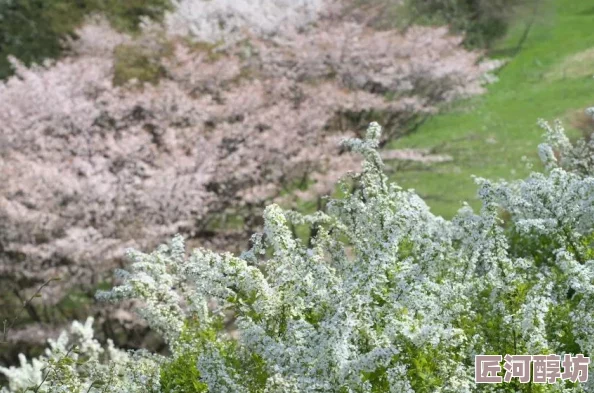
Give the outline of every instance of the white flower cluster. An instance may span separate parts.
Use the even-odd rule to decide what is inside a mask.
[[[56,341],[49,339],[49,347],[44,354],[28,363],[24,355],[19,355],[21,367],[0,368],[0,372],[8,378],[9,386],[1,389],[0,393],[20,392],[96,392],[105,391],[122,393],[127,392],[149,392],[151,384],[158,386],[158,370],[159,358],[153,355],[142,353],[128,353],[114,347],[112,341],[108,340],[107,348],[102,348],[99,342],[93,338],[93,318],[89,317],[84,324],[74,321],[69,332],[63,332]]]
[[[166,14],[165,23],[170,33],[193,37],[197,41],[214,43],[222,41],[232,41],[243,38],[248,34],[255,34],[259,36],[266,36],[277,33],[289,27],[299,28],[314,21],[336,1],[329,0],[180,0],[175,2],[175,11]]]
[[[543,128],[547,130],[547,143],[539,146],[539,153],[542,159],[549,168],[560,166],[567,170],[583,175],[594,176],[594,133],[587,138],[580,139],[574,146],[569,141],[565,134],[562,124],[557,120],[552,127],[546,122],[541,120],[540,123]],[[594,107],[586,109],[586,113],[594,118]]]
[[[172,356],[164,358],[143,354],[129,355],[121,352],[105,364],[98,361],[99,347],[79,324],[73,330],[84,331],[79,346],[89,362],[64,367],[41,392],[132,392],[151,389],[162,392],[297,393],[529,391],[530,385],[478,385],[474,383],[474,354],[594,353],[594,177],[570,163],[570,170],[551,164],[546,172],[512,184],[478,179],[483,207],[478,214],[465,205],[452,222],[433,215],[421,198],[388,182],[377,150],[381,128],[372,122],[364,140],[346,140],[344,146],[364,156],[363,172],[351,179],[355,192],[343,183],[344,198],[329,201],[326,211],[306,216],[271,205],[264,211],[265,229],[252,237],[252,248],[238,257],[197,249],[188,257],[181,236],[150,254],[131,251],[132,266],[120,275],[124,284],[98,296],[109,300],[138,299],[145,302],[139,313],[168,341]],[[58,363],[51,351],[47,356],[2,372],[11,380],[7,392],[21,392],[29,379],[39,385],[44,365]],[[574,151],[560,127],[546,127],[549,144],[541,146],[541,151]],[[592,384],[568,385],[560,383],[541,386],[539,391],[594,392]],[[309,225],[314,234],[309,245],[294,236],[290,225]],[[234,338],[222,327],[224,313],[233,312],[237,319],[238,337]],[[91,385],[95,378],[102,382],[113,376],[115,380],[97,387]],[[66,352],[66,344],[60,344],[58,354]]]

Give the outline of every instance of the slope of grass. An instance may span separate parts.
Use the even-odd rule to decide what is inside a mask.
[[[594,49],[594,6],[590,0],[556,0],[542,5],[537,18],[522,49],[499,74],[500,81],[490,86],[487,94],[458,104],[448,112],[430,119],[414,133],[390,144],[388,148],[431,148],[437,153],[450,155],[455,159],[451,162],[430,165],[410,164],[394,171],[391,178],[404,188],[412,188],[426,200],[434,213],[448,218],[452,217],[465,200],[475,207],[479,206],[476,196],[476,187],[471,175],[495,179],[503,178],[509,180],[523,177],[530,172],[522,161],[524,155],[539,168],[537,145],[542,142],[543,131],[536,124],[539,117],[547,120],[562,119],[570,135],[577,136],[577,130],[572,130],[568,120],[573,113],[594,105],[594,58],[591,54]],[[524,30],[529,17],[518,21],[506,38],[497,46],[500,52],[514,48]]]

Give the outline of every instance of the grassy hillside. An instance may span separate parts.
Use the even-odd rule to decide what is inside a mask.
[[[431,148],[437,154],[446,154],[454,157],[452,162],[427,165],[416,164],[395,170],[392,177],[402,187],[415,189],[427,202],[435,213],[448,218],[454,215],[464,200],[477,207],[476,188],[470,175],[499,179],[512,179],[525,176],[529,171],[521,159],[525,156],[539,167],[536,145],[541,142],[542,131],[536,124],[539,117],[547,120],[562,119],[571,136],[579,133],[570,124],[570,119],[594,103],[594,4],[589,0],[558,0],[542,4],[529,35],[521,50],[499,74],[500,82],[490,86],[488,94],[458,104],[450,111],[429,120],[413,134],[392,143],[388,148]],[[512,52],[530,20],[529,14],[516,23],[508,35],[497,47],[499,53]]]

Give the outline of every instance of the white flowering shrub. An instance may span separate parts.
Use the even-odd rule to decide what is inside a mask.
[[[56,360],[52,352],[18,368],[0,369],[11,381],[2,393],[26,391],[26,381],[32,381],[40,392],[263,392],[267,393],[304,392],[487,392],[492,391],[571,392],[594,391],[592,383],[522,384],[475,385],[474,380],[474,354],[590,354],[594,348],[593,310],[594,302],[594,179],[591,172],[567,169],[546,153],[546,173],[534,173],[523,181],[508,183],[478,179],[483,206],[478,214],[465,205],[451,222],[435,216],[417,195],[388,182],[377,149],[381,129],[373,122],[364,140],[350,139],[344,145],[364,157],[362,174],[351,177],[357,186],[354,192],[344,186],[345,198],[329,201],[327,211],[305,216],[270,204],[264,212],[264,232],[253,236],[251,249],[238,256],[197,249],[187,256],[182,236],[175,237],[169,246],[161,246],[154,253],[128,252],[133,264],[118,275],[123,284],[97,296],[106,300],[134,299],[143,301],[138,313],[167,340],[171,355],[166,357],[108,349],[108,361],[100,363],[99,348],[85,333],[78,347],[86,363],[64,355],[66,344],[60,344],[59,356],[73,361]],[[311,224],[315,233],[309,245],[293,236],[289,224]],[[552,141],[566,141],[561,127],[546,127],[549,142],[540,151],[553,151]],[[231,311],[236,315],[238,330],[234,337],[223,326],[223,315]],[[43,369],[57,370],[43,383]],[[74,324],[73,333],[87,329]]]
[[[63,332],[57,340],[49,340],[49,347],[44,354],[28,363],[24,355],[19,356],[21,367],[0,368],[0,372],[8,378],[9,384],[7,388],[3,388],[0,392],[81,392],[85,391],[136,392],[159,391],[150,387],[159,385],[159,357],[144,352],[128,353],[114,347],[110,339],[106,348],[102,348],[99,342],[93,338],[93,318],[89,317],[84,324],[74,321],[68,332]]]

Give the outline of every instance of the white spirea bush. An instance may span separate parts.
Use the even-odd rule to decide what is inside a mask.
[[[545,125],[548,142],[539,147],[546,164],[546,173],[534,173],[524,180],[513,183],[478,180],[482,209],[477,213],[465,205],[451,222],[435,216],[417,195],[388,182],[377,149],[381,128],[372,122],[364,140],[345,140],[345,146],[365,157],[361,175],[353,176],[355,191],[343,186],[345,198],[329,200],[327,211],[306,216],[271,205],[265,211],[264,232],[253,236],[251,249],[239,256],[196,249],[188,256],[181,236],[150,254],[130,250],[130,270],[118,272],[123,284],[97,296],[106,300],[139,299],[145,304],[138,313],[167,340],[172,355],[166,357],[141,353],[125,353],[109,347],[106,356],[92,338],[89,325],[73,324],[71,340],[63,335],[46,355],[27,363],[23,357],[21,368],[0,369],[11,382],[2,392],[25,392],[28,386],[38,386],[38,392],[212,392],[216,393],[357,392],[492,392],[496,391],[567,392],[594,391],[593,383],[577,384],[561,382],[549,385],[520,384],[478,385],[474,384],[474,354],[592,354],[594,347],[594,270],[594,180],[591,167],[586,171],[576,162],[583,145],[571,146],[561,127]],[[293,236],[290,225],[308,224],[316,230],[310,245]],[[238,337],[231,336],[223,325],[223,315],[231,311],[237,316]],[[69,342],[78,344],[78,355],[66,354]]]

